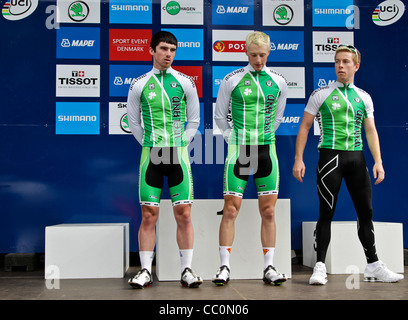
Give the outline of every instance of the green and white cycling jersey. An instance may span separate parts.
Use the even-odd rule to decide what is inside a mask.
[[[127,104],[127,111],[130,129],[137,140],[143,147],[169,147],[186,146],[194,136],[199,125],[200,118],[199,103],[196,87],[193,80],[189,77],[171,68],[164,71],[153,68],[151,71],[139,77],[133,81],[129,89]]]
[[[318,148],[322,148],[354,151],[363,149],[361,130],[364,118],[374,118],[374,109],[372,99],[368,93],[352,84],[346,85],[339,82],[334,82],[327,86],[317,89],[312,93],[306,106],[305,111],[317,117],[320,129],[320,138]]]
[[[214,118],[218,127],[219,127],[228,143],[236,144],[259,145],[271,144],[275,142],[275,132],[281,122],[286,104],[287,94],[287,84],[285,78],[267,67],[265,67],[259,72],[254,70],[250,64],[240,69],[233,71],[224,78],[219,88],[214,114]],[[233,125],[232,130],[228,122],[229,112],[230,109]]]

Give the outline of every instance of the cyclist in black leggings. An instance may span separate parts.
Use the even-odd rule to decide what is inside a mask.
[[[325,259],[331,236],[331,225],[342,180],[344,179],[357,213],[358,221],[358,235],[365,252],[367,264],[364,274],[365,280],[370,281],[395,282],[404,278],[403,276],[390,271],[377,257],[372,219],[373,214],[372,201],[372,190],[371,183],[363,153],[363,144],[361,134],[361,128],[364,124],[367,142],[375,163],[373,169],[373,174],[377,184],[383,181],[385,174],[382,164],[379,140],[374,121],[374,109],[370,95],[353,84],[355,72],[359,69],[361,58],[360,52],[353,46],[347,45],[342,45],[336,50],[335,59],[335,69],[337,77],[337,81],[325,87],[315,90],[311,95],[307,104],[299,130],[296,143],[296,152],[293,173],[294,177],[302,182],[305,172],[305,166],[303,160],[303,154],[308,134],[316,116],[319,124],[321,133],[318,147],[320,155],[317,170],[317,186],[319,198],[319,217],[316,227],[317,261],[309,283],[322,285],[327,282]]]

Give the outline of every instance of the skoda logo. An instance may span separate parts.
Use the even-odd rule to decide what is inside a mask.
[[[85,2],[81,1],[76,1],[72,3],[71,3],[68,8],[68,15],[70,19],[76,22],[80,22],[84,21],[87,17],[89,13],[89,8],[87,4]]]

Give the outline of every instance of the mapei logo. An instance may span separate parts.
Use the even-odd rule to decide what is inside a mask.
[[[276,135],[296,136],[298,132],[302,118],[305,106],[304,104],[287,104],[281,123],[279,127],[276,131]]]
[[[95,42],[95,40],[72,40],[72,42],[71,43],[69,39],[62,39],[61,46],[67,48],[72,46],[75,47],[93,47]]]
[[[20,20],[25,18],[32,14],[36,9],[38,5],[38,0],[9,0],[4,3],[2,10],[2,14],[5,19],[14,21],[15,20]]]
[[[304,62],[304,31],[265,31],[270,36],[271,42],[271,52],[268,57],[268,61],[273,62]]]
[[[83,28],[77,27],[62,27],[57,30],[57,58],[90,59],[99,59],[100,55],[100,29],[96,27]]]
[[[129,88],[133,80],[144,74],[151,70],[152,66],[150,65],[109,65],[109,95],[112,96],[128,97]]]
[[[224,5],[218,5],[216,11],[216,13],[220,14],[231,13],[247,13],[249,8],[248,6],[227,6],[227,8],[224,7]]]
[[[375,24],[379,26],[385,26],[390,25],[394,23],[400,19],[403,15],[405,11],[405,6],[402,1],[396,0],[388,0],[379,4],[374,11],[372,15],[372,19]]]
[[[220,25],[253,25],[254,19],[254,6],[253,1],[241,0],[232,1],[220,0],[213,0],[212,3],[212,18],[213,24]]]

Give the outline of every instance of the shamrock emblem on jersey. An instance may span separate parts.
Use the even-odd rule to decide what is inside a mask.
[[[150,92],[148,97],[151,101],[156,95],[156,93],[154,92]]]
[[[253,91],[249,88],[247,88],[244,90],[244,94],[247,96],[251,94],[252,92]]]
[[[341,106],[339,103],[333,103],[332,105],[332,109],[335,110],[339,109]]]

